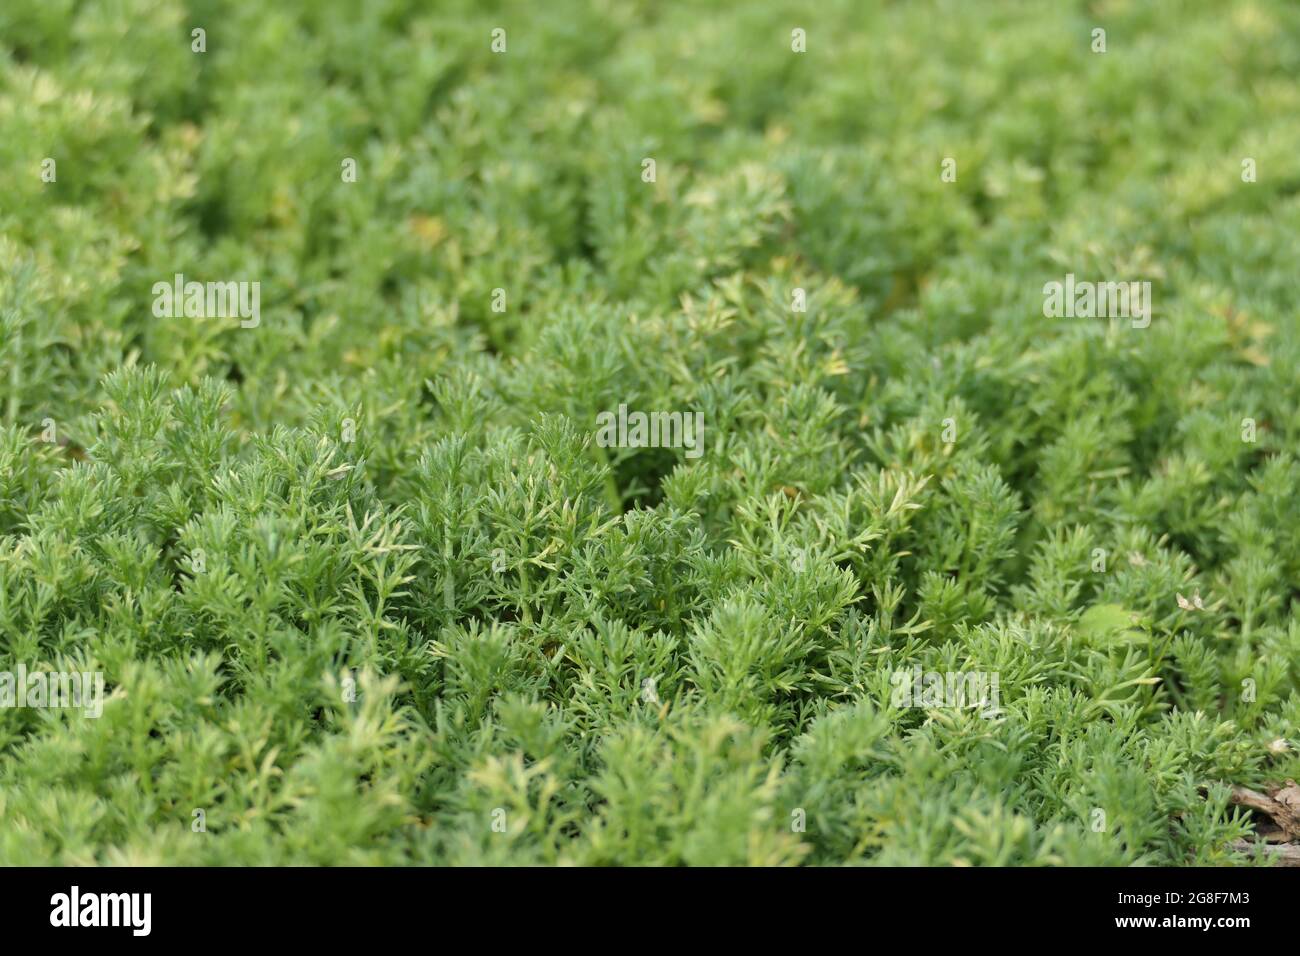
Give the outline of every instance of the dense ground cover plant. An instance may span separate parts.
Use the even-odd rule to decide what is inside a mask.
[[[103,672],[103,715],[43,707],[0,707],[0,863],[1224,864],[1257,858],[1229,845],[1254,833],[1229,792],[1299,777],[1300,355],[1294,252],[1300,220],[1300,7],[1279,1],[1137,3],[499,3],[7,0],[0,26],[0,669]],[[1151,282],[1152,320],[1045,316],[1044,285],[1070,275]],[[155,315],[153,286],[175,276],[260,282],[261,321]],[[596,442],[596,416],[620,407],[704,413],[703,453]],[[897,706],[898,674],[996,674],[999,707]]]

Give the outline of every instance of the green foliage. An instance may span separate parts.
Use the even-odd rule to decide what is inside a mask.
[[[6,0],[0,15],[0,669],[103,672],[103,716],[56,708],[0,707],[0,864],[1229,864],[1249,825],[1228,802],[1229,787],[1300,777],[1300,622],[1293,586],[1300,574],[1300,338],[1291,250],[1300,221],[1300,10],[1280,0],[1107,5],[784,3],[499,3]],[[1065,275],[1152,281],[1153,322],[1043,317],[1042,288]],[[150,289],[174,276],[260,281],[262,322],[155,316]],[[596,415],[619,407],[704,413],[703,452],[597,445]],[[898,704],[896,674],[996,674],[998,710]],[[1090,52],[1092,27],[1108,29],[1108,52]],[[508,53],[491,52],[493,28],[508,30]],[[207,29],[207,52],[191,53],[192,28]],[[1241,158],[1257,160],[1258,182],[1242,182]],[[807,30],[808,53],[791,52],[793,28]]]

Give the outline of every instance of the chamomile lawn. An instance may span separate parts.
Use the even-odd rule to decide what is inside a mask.
[[[1300,219],[1300,8],[1280,0],[1046,3],[499,3],[6,0],[0,27],[0,668],[103,674],[103,709],[0,706],[0,864],[1230,864],[1254,859],[1232,843],[1255,833],[1229,794],[1298,777],[1300,352],[1294,250]],[[1044,306],[1044,287],[1067,280],[1149,283],[1149,323]],[[237,315],[157,308],[153,287],[194,281],[258,283],[258,322]],[[596,439],[619,407],[701,418],[698,445]],[[953,698],[973,674],[996,708]]]

